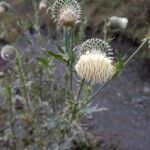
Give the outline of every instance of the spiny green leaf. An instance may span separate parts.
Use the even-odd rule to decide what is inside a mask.
[[[39,63],[43,66],[48,67],[49,65],[50,60],[46,58],[38,58]]]
[[[65,63],[68,63],[68,60],[60,54],[57,54],[51,51],[48,51],[48,54],[58,60]]]
[[[64,63],[67,63],[68,65],[68,57],[67,59],[66,55],[58,53],[53,52],[49,50],[47,50],[41,47],[42,50],[46,51],[48,55]]]
[[[119,74],[122,69],[123,69],[124,65],[124,61],[122,56],[120,55],[118,55],[117,59],[117,63],[115,65],[115,71],[116,73],[114,74],[118,75],[118,72]]]

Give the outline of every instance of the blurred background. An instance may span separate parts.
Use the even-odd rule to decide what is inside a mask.
[[[103,93],[94,100],[95,105],[98,101],[99,106],[106,107],[110,110],[96,114],[88,118],[83,119],[83,122],[87,123],[87,129],[93,132],[95,135],[103,140],[104,149],[111,149],[115,150],[119,149],[132,150],[148,150],[150,146],[150,72],[150,49],[145,47],[139,54],[128,66],[121,75],[106,88]],[[128,29],[110,34],[113,39],[111,43],[112,47],[121,53],[126,58],[132,53],[150,31],[150,0],[80,0],[83,10],[83,16],[84,23],[82,31],[85,34],[84,39],[95,37],[103,38],[103,28],[106,20],[112,16],[127,17],[129,21]],[[8,12],[4,14],[0,14],[0,47],[8,43],[12,44],[19,40],[23,33],[22,27],[18,25],[17,20],[18,16],[22,16],[26,24],[27,29],[32,33],[32,24],[30,16],[34,16],[35,14],[33,10],[35,9],[31,0],[6,0],[12,7],[12,13]],[[50,39],[57,40],[57,30],[49,15],[46,15],[41,12],[39,12],[38,18],[41,30],[46,33],[48,25],[50,32]],[[0,72],[2,69],[6,62],[0,61]],[[54,0],[49,0],[50,5],[52,5]],[[37,0],[37,4],[41,1]]]

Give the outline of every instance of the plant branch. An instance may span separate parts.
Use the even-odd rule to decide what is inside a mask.
[[[19,55],[16,49],[16,56],[17,54],[16,59],[16,63],[18,70],[19,75],[21,80],[22,88],[26,101],[26,104],[29,109],[29,104],[28,97],[26,91],[25,81],[24,77],[24,73],[22,71],[22,67],[21,58],[19,58]]]
[[[73,44],[73,31],[70,29],[65,29],[65,42],[66,52],[69,58],[68,69],[69,69],[70,79],[70,88],[72,92],[72,87],[73,73],[72,69],[73,67],[73,50],[72,52]]]
[[[79,96],[80,98],[81,93],[84,83],[85,79],[82,79],[80,83],[79,92],[78,90],[77,99],[77,103],[79,100]]]
[[[138,50],[134,50],[136,51],[124,62],[124,66],[126,66],[137,53],[143,48],[148,41],[148,39],[144,39],[142,43],[137,49]]]

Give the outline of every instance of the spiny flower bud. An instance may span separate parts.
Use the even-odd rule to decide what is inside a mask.
[[[81,17],[81,10],[80,6],[76,0],[55,0],[57,1],[53,4],[52,8],[51,12],[52,10],[52,17],[59,27],[71,28],[75,26],[79,21],[80,23]]]
[[[0,14],[5,12],[9,10],[10,6],[10,4],[6,3],[8,2],[3,1],[1,2],[0,3]]]
[[[117,29],[120,28],[124,29],[127,28],[128,22],[129,22],[128,18],[122,17],[112,16],[114,17],[110,17],[109,19],[108,26],[113,29]]]
[[[9,45],[7,45],[3,47],[1,51],[1,55],[2,59],[6,60],[7,61],[12,60],[15,56],[15,48]]]
[[[48,1],[46,0],[41,0],[39,4],[39,10],[46,10],[48,7]]]
[[[113,63],[112,50],[108,44],[104,41],[99,39],[90,39],[85,42],[78,47],[77,46],[78,52],[77,51],[79,58],[75,66],[75,68],[79,76],[83,79],[88,80],[86,81],[91,81],[94,83],[104,83],[106,82],[113,76],[114,72],[114,67],[112,63]]]

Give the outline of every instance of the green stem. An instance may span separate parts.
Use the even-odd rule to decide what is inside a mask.
[[[71,37],[70,41],[71,39],[70,44],[71,42],[70,49],[70,88],[72,91],[73,86],[73,82],[72,84],[73,80],[73,60],[74,62],[73,53],[73,30],[70,31],[71,36],[69,37]]]
[[[148,39],[144,39],[142,43],[137,49],[138,50],[134,50],[136,51],[124,62],[124,66],[126,66],[135,55],[143,48],[148,41]]]
[[[41,68],[39,74],[40,72],[40,93],[41,103],[43,100],[43,68]]]
[[[70,88],[72,92],[72,88],[73,74],[73,69],[72,71],[73,65],[73,58],[74,60],[73,55],[73,50],[72,52],[73,46],[73,31],[70,29],[65,29],[65,41],[66,53],[68,54],[69,58],[69,64],[68,65],[70,77]]]
[[[39,25],[39,20],[38,22],[39,15],[37,2],[34,0],[32,0],[33,10],[34,8],[34,12],[35,26],[38,27]]]
[[[22,86],[22,90],[24,94],[26,100],[26,104],[29,109],[29,103],[28,99],[27,92],[25,84],[25,80],[23,71],[22,70],[22,64],[21,59],[23,58],[20,58],[18,53],[16,49],[16,56],[17,54],[16,59],[16,63],[18,70],[18,74],[19,74]]]
[[[107,21],[105,20],[103,31],[104,33],[104,40],[107,40]]]
[[[79,92],[78,90],[77,99],[77,103],[78,103],[81,92],[84,84],[84,81],[86,80],[82,79],[80,83]]]
[[[79,98],[84,84],[84,81],[86,80],[82,79],[80,83],[80,85],[79,90],[77,95],[76,102],[74,104],[72,115],[71,120],[70,118],[69,127],[73,121],[76,117],[76,115],[78,111],[77,110],[79,102]]]
[[[89,102],[93,100],[104,88],[108,85],[111,80],[112,79],[109,80],[105,83],[92,95],[80,108],[80,109],[84,108],[88,103],[89,105]]]
[[[5,89],[6,100],[8,108],[11,110],[11,108],[13,108],[12,103],[12,94],[11,90],[12,88],[10,82],[11,84],[11,76],[9,72],[9,69],[8,72],[7,72],[5,77],[4,80],[4,85],[6,86]],[[13,109],[12,110],[13,113]]]

